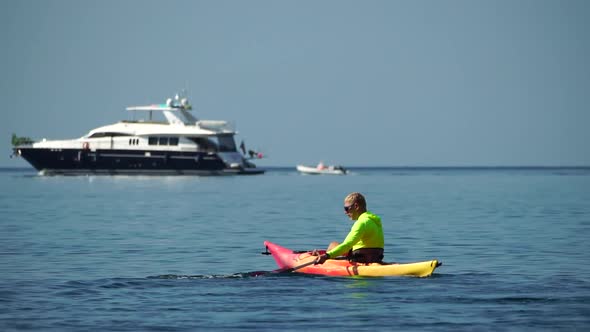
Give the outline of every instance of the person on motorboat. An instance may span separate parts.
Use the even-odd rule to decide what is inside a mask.
[[[381,217],[366,210],[366,201],[363,195],[357,192],[353,192],[346,196],[344,200],[344,210],[346,215],[354,222],[349,233],[342,243],[331,242],[325,254],[319,255],[315,264],[322,264],[328,259],[337,257],[347,253],[348,259],[354,262],[363,263],[381,263],[383,259],[384,247],[384,237],[382,228]]]

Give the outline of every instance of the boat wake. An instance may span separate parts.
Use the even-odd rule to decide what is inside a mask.
[[[224,275],[184,275],[168,274],[152,276],[148,276],[147,279],[200,279],[234,279],[245,278],[260,277],[270,275],[278,275],[273,271],[254,271],[250,272],[237,273]]]

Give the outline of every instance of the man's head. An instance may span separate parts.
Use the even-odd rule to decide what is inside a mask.
[[[345,214],[352,220],[357,220],[360,215],[366,211],[366,201],[363,195],[357,192],[354,192],[347,195],[344,200],[344,206]]]

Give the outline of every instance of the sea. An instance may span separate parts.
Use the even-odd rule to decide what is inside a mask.
[[[299,175],[293,167],[269,167],[264,175],[208,177],[184,176],[40,176],[32,169],[0,169],[0,331],[451,331],[589,331],[590,323],[590,167],[411,167],[351,168],[351,174],[344,176]],[[403,277],[351,278],[272,273],[277,267],[271,256],[263,255],[265,239],[295,250],[323,249],[332,241],[342,241],[353,224],[343,212],[343,199],[351,191],[364,193],[369,210],[382,217],[385,236],[385,261],[408,262],[438,259],[444,264],[427,278]]]

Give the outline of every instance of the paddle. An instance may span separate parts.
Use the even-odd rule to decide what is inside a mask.
[[[270,273],[290,273],[300,269],[311,265],[316,264],[318,257],[316,256],[311,256],[309,257],[314,257],[314,259],[310,261],[297,266],[291,268],[287,268],[275,270]]]
[[[284,268],[271,271],[259,271],[249,272],[248,275],[254,277],[262,276],[272,274],[288,274],[293,272],[297,270],[313,264],[316,264],[317,258],[316,256],[311,256],[309,257],[314,257],[314,259],[310,261],[294,267],[290,268]]]
[[[309,266],[313,264],[317,264],[318,256],[310,256],[306,258],[308,258],[312,257],[314,259],[310,261],[291,268],[283,268],[268,272],[270,274],[277,274],[290,273],[298,270],[305,267]],[[268,251],[268,247],[266,247],[264,252],[261,252],[261,254],[266,255],[270,255],[272,254]],[[293,251],[293,253],[308,253],[315,252],[315,250],[313,251]],[[267,273],[257,273],[261,271],[256,271],[258,272],[254,272],[255,276],[261,275]]]

